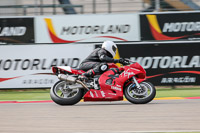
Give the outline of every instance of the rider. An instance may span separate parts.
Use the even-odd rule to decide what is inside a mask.
[[[87,79],[91,77],[92,77],[97,74],[101,74],[106,71],[108,70],[108,64],[106,63],[122,63],[125,61],[122,59],[113,59],[116,54],[117,49],[117,45],[112,41],[107,41],[103,42],[103,43],[101,48],[99,48],[95,49],[80,65],[79,69],[86,71],[88,72],[83,73],[81,77],[79,77],[83,79]]]

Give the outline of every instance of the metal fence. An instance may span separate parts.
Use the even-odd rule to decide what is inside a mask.
[[[0,15],[8,16],[9,15],[41,15],[70,14],[70,12],[66,13],[64,9],[73,8],[77,14],[81,14],[86,13],[84,14],[99,13],[126,13],[143,12],[164,11],[178,11],[182,10],[183,11],[200,10],[200,0],[70,0],[71,4],[61,4],[60,5],[59,0],[26,0],[12,0],[9,4],[9,0],[1,0],[0,7]],[[17,1],[13,3],[12,1]],[[2,1],[6,1],[5,3]],[[19,5],[19,1],[21,1],[20,3]]]
[[[79,8],[79,12],[77,12],[82,14],[84,13],[83,6],[81,5],[77,5],[61,4],[52,4],[54,5],[47,4],[49,5],[10,5],[0,6],[0,9],[10,10],[14,9],[14,11],[16,10],[19,12],[12,12],[8,13],[8,12],[6,13],[6,11],[0,13],[0,14],[8,14],[6,15],[10,14],[13,15],[11,14],[18,15],[32,15],[30,14],[34,15],[38,15],[51,14],[55,15],[61,13],[61,11],[58,12],[58,7],[59,9],[66,8]],[[48,9],[46,8],[51,9],[48,12],[43,10]],[[63,12],[62,13],[63,15]]]

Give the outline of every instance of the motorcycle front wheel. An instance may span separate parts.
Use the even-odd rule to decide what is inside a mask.
[[[124,94],[127,100],[132,103],[137,104],[144,104],[148,103],[153,100],[156,94],[156,90],[154,86],[154,85],[149,82],[142,82],[140,83],[141,89],[137,88],[135,84],[129,84],[124,90]]]
[[[51,89],[50,92],[51,99],[56,103],[60,105],[73,105],[79,102],[82,98],[84,94],[84,90],[79,88],[75,89],[69,89],[68,86],[69,85],[71,84],[65,81],[58,81],[58,83],[57,81]]]

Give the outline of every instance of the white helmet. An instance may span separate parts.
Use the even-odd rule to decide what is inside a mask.
[[[114,57],[116,55],[117,45],[112,41],[106,41],[102,44],[102,48],[103,48],[107,51]]]

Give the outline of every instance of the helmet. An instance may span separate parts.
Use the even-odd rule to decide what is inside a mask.
[[[111,54],[113,58],[116,54],[117,46],[113,41],[106,41],[102,44],[102,48],[103,48]]]

